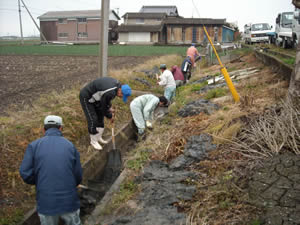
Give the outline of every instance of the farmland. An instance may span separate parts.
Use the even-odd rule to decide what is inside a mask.
[[[1,99],[0,108],[0,113],[7,109],[9,105],[22,109],[24,105],[32,102],[42,94],[48,93],[55,90],[60,92],[73,86],[76,84],[83,84],[98,77],[98,57],[92,56],[83,57],[79,56],[0,56],[0,95]],[[108,61],[109,65],[109,69],[131,68],[151,58],[152,57],[134,57],[109,57]]]
[[[34,45],[30,44],[22,45],[14,43],[6,42],[2,45],[0,41],[0,55],[76,55],[97,56],[99,52],[99,45],[44,45],[36,44]],[[146,56],[174,54],[184,55],[187,47],[181,46],[131,46],[113,45],[109,45],[108,56]]]

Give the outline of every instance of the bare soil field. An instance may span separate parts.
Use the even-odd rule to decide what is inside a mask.
[[[83,84],[92,80],[98,77],[98,62],[99,58],[94,56],[11,56],[0,56],[0,114],[2,114],[10,107],[17,109],[21,109],[25,104],[29,104],[36,99],[42,94],[48,93],[54,90],[57,91],[63,90],[70,87],[75,84]],[[109,69],[120,69],[131,68],[144,62],[152,57],[135,57],[129,56],[127,57],[109,57],[108,62]]]

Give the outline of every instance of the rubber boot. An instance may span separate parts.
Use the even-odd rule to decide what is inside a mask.
[[[146,139],[146,135],[144,131],[144,129],[138,129],[137,143],[138,142],[140,142],[145,140]]]
[[[98,136],[99,134],[98,138],[98,142],[99,141],[104,144],[107,144],[109,142],[107,141],[102,139],[103,131],[104,133],[104,128],[99,127],[95,129],[98,131]]]
[[[90,144],[96,149],[98,150],[102,150],[102,146],[98,143],[99,137],[99,133],[95,134],[94,135],[90,134],[90,138],[91,140]]]

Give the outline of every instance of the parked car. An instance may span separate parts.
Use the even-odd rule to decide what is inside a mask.
[[[276,37],[276,45],[285,48],[289,47],[293,47],[294,44],[292,36],[292,24],[294,16],[294,12],[281,12],[283,13],[279,13],[276,19],[276,25],[275,29]]]
[[[246,44],[261,43],[269,43],[269,36],[266,34],[271,31],[272,27],[267,23],[256,23],[254,24],[246,24],[244,27],[244,39]]]

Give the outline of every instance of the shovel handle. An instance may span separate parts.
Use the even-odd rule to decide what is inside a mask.
[[[112,127],[112,128],[112,140],[113,150],[115,150],[116,149],[115,142],[114,127]]]
[[[114,113],[113,112],[111,123],[112,121],[112,140],[113,150],[115,150],[116,149],[115,142],[114,125],[115,114],[115,110]]]

